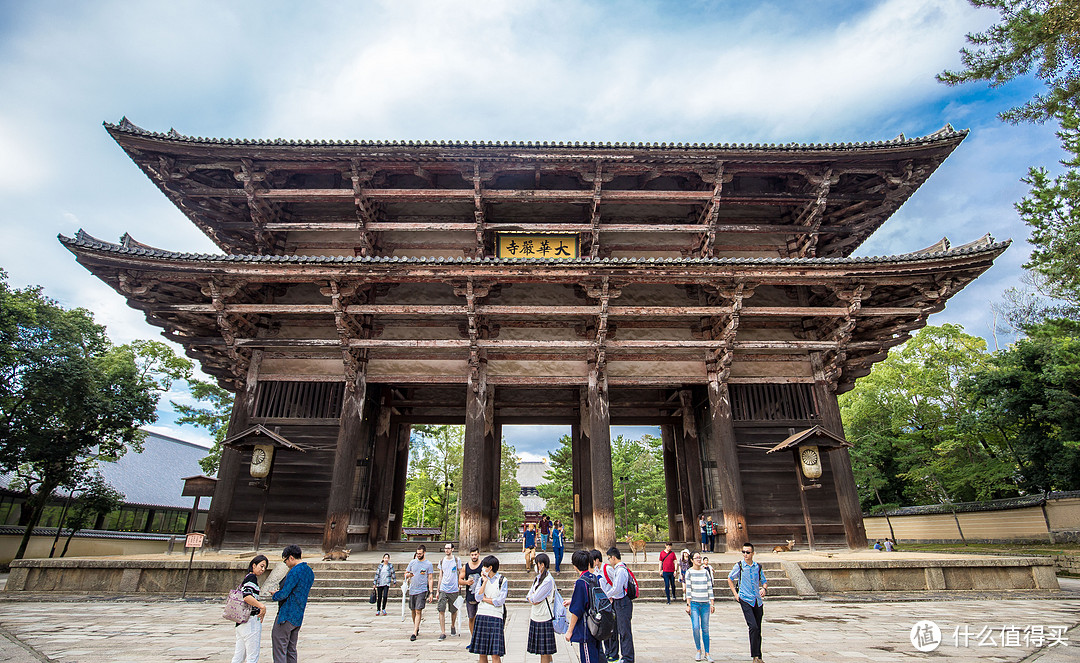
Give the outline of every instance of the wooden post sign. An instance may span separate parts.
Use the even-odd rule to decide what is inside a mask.
[[[186,535],[185,547],[191,550],[182,594],[182,599],[186,598],[186,593],[193,563],[194,550],[203,546],[205,534],[193,532]]]

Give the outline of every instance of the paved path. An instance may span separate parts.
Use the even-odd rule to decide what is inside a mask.
[[[971,599],[939,601],[860,602],[841,599],[778,602],[766,605],[764,651],[767,662],[842,661],[858,662],[925,660],[946,658],[965,661],[1061,663],[1080,660],[1080,591],[1075,587],[1053,599]],[[221,621],[218,603],[163,600],[152,602],[90,599],[67,602],[22,600],[0,603],[0,661],[58,661],[74,663],[139,663],[230,660],[234,642],[233,629]],[[300,656],[305,663],[406,663],[473,662],[477,658],[464,651],[467,635],[438,642],[437,613],[431,610],[416,642],[408,641],[409,629],[399,616],[375,617],[368,604],[323,602],[310,604],[300,638]],[[639,663],[692,662],[694,653],[688,618],[678,605],[642,604],[635,609],[634,632]],[[712,654],[717,662],[748,661],[745,624],[734,602],[718,602],[711,622]],[[525,607],[511,607],[506,663],[538,663],[539,658],[524,653],[529,617]],[[933,620],[943,633],[940,647],[932,653],[920,653],[910,642],[910,628],[919,620]],[[1052,627],[1064,627],[1065,646],[1024,646],[1022,632],[1025,627],[1042,627],[1048,635]],[[954,645],[953,636],[957,627],[971,634],[968,647]],[[986,626],[995,645],[977,646],[977,634]],[[263,658],[268,663],[271,610],[263,636]],[[554,663],[575,663],[565,646],[561,646]],[[1019,646],[1002,646],[1002,626],[1010,639],[1015,632]]]

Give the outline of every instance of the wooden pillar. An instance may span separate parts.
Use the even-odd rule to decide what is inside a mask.
[[[710,448],[717,465],[720,494],[726,531],[725,540],[727,550],[737,550],[747,538],[746,523],[746,514],[737,449],[733,424],[728,383],[711,377],[708,384],[710,429]]]
[[[674,428],[675,439],[674,446],[679,485],[679,507],[683,516],[682,525],[682,537],[685,542],[692,543],[699,539],[699,533],[697,527],[697,518],[700,512],[694,508],[689,485],[689,478],[686,445],[689,443],[681,425]]]
[[[594,546],[603,551],[616,543],[615,506],[610,437],[610,422],[608,392],[605,372],[594,365],[589,373],[588,390],[589,438]]]
[[[368,547],[373,550],[380,542],[385,541],[385,532],[391,507],[391,492],[386,489],[393,486],[395,476],[394,465],[396,460],[397,440],[394,435],[397,431],[391,428],[391,409],[387,403],[385,391],[377,412],[370,478],[368,488],[369,519],[368,526]]]
[[[241,453],[238,448],[224,447],[222,451],[214,494],[209,511],[206,532],[207,546],[213,549],[220,549],[224,540],[236,485],[240,475],[245,469],[241,462]],[[248,367],[247,378],[242,389],[236,394],[226,437],[242,432],[250,426],[250,420],[254,412],[259,372],[263,354],[262,350],[253,350]]]
[[[847,448],[837,448],[829,452],[829,460],[848,547],[855,550],[865,549],[867,545],[866,534],[849,452]],[[811,359],[815,380],[813,388],[815,403],[824,428],[833,434],[844,437],[844,430],[840,411],[835,393],[825,378],[820,353],[811,353]]]
[[[336,548],[346,548],[348,541],[348,530],[351,520],[358,454],[362,443],[363,416],[367,394],[365,367],[361,364],[354,380],[346,384],[331,476],[331,482],[322,547],[324,553]]]
[[[686,484],[690,507],[690,515],[689,524],[686,528],[689,533],[689,541],[700,541],[700,531],[698,527],[698,519],[706,509],[705,474],[704,462],[702,456],[702,442],[697,426],[696,411],[693,404],[693,393],[689,390],[682,390],[679,395],[683,408],[682,427],[683,435],[681,453],[685,457],[686,473]]]
[[[502,468],[502,424],[495,424],[493,428],[493,432],[491,444],[491,450],[493,478],[493,492],[491,496],[490,532],[488,538],[489,543],[499,543],[501,539],[500,522],[500,511]],[[493,421],[494,417],[493,405],[495,399],[490,397],[489,401],[493,407],[489,410],[489,421]]]
[[[478,368],[469,375],[466,397],[466,414],[463,459],[463,469],[461,493],[461,525],[460,546],[462,550],[468,550],[472,547],[483,547],[490,528],[484,517],[484,493],[485,475],[490,476],[486,462],[485,435],[487,428],[486,416],[488,412],[487,401],[490,397],[487,376],[486,362],[481,362]]]
[[[675,441],[673,428],[670,424],[661,426],[662,452],[665,482],[665,493],[667,509],[668,531],[667,539],[673,541],[678,540],[684,535],[676,515],[681,513],[681,507],[679,493],[679,483],[678,468],[676,460]]]
[[[583,517],[583,513],[591,514],[591,478],[587,484],[584,478],[588,476],[585,470],[586,464],[584,453],[587,444],[580,424],[573,424],[571,428],[573,525],[573,538],[577,548],[587,543],[591,544],[592,538],[591,516]],[[584,509],[587,502],[590,509]]]
[[[397,442],[395,454],[394,473],[390,511],[394,518],[389,521],[387,529],[387,541],[398,541],[402,539],[403,531],[403,513],[405,497],[411,435],[411,426],[407,424],[398,424],[397,429]]]

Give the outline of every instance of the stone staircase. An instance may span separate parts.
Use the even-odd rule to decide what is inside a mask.
[[[311,564],[315,574],[315,580],[310,597],[314,599],[367,601],[371,591],[375,565],[368,563],[340,562],[316,562]],[[655,563],[628,563],[638,580],[640,593],[637,601],[660,602],[665,601],[663,579],[659,574]],[[509,582],[508,602],[522,604],[535,575],[525,571],[523,564],[507,563],[500,570]],[[766,561],[761,563],[769,582],[768,599],[798,598],[796,591],[779,562]],[[561,573],[554,575],[559,591],[568,599],[578,574],[570,564],[564,564]],[[715,592],[717,599],[724,599],[730,596],[725,577],[731,565],[722,568],[714,566],[714,571],[717,575]],[[404,575],[404,564],[395,564],[399,587]],[[400,591],[392,589],[390,595],[390,603],[400,602]],[[681,587],[676,585],[681,599]]]

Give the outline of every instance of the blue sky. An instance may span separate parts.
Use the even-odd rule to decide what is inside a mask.
[[[704,142],[832,142],[877,140],[931,133],[948,122],[973,133],[909,202],[859,251],[860,255],[896,254],[922,248],[946,235],[958,245],[986,234],[1018,240],[988,273],[955,298],[930,323],[956,322],[993,343],[991,306],[1005,288],[1018,284],[1027,255],[1026,231],[1012,206],[1027,189],[1020,181],[1031,164],[1054,168],[1061,155],[1052,127],[1002,125],[995,114],[1025,99],[1039,86],[1027,79],[992,90],[980,84],[948,89],[933,79],[942,69],[958,67],[964,33],[985,29],[997,16],[960,0],[886,0],[878,2],[414,2],[395,0],[384,2],[66,2],[0,2],[0,262],[15,287],[38,284],[64,305],[90,308],[116,342],[157,337],[158,331],[74,261],[55,239],[80,229],[111,240],[128,231],[138,240],[177,251],[217,250],[135,167],[100,126],[123,116],[148,129],[214,137],[365,139],[562,140]],[[506,436],[520,451],[543,456],[563,431],[523,427]],[[203,430],[176,427],[165,400],[157,429],[184,439],[206,440]]]

